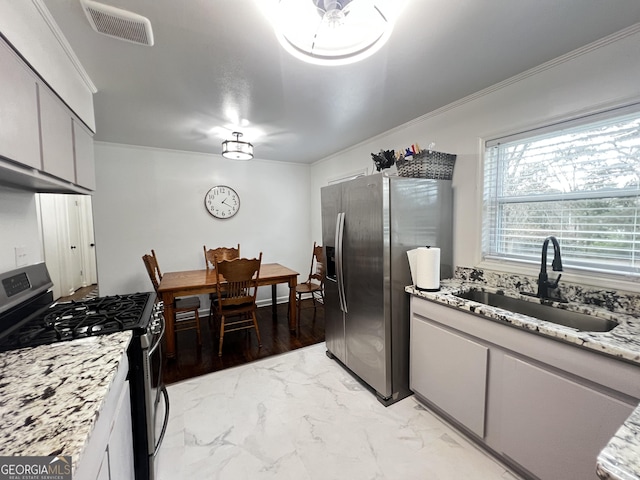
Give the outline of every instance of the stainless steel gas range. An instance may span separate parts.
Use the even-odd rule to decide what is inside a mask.
[[[38,263],[0,274],[0,352],[60,342],[130,330],[133,336],[128,352],[129,367],[128,378],[130,384],[135,468],[137,480],[153,480],[156,476],[156,463],[157,453],[165,433],[169,414],[169,399],[162,377],[162,342],[165,330],[161,304],[156,303],[156,293],[138,293],[94,298],[90,300],[54,303],[51,290],[52,284],[45,263]]]

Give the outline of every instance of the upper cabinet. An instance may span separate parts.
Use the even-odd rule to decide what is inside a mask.
[[[74,152],[76,183],[85,187],[94,191],[96,186],[95,177],[94,147],[92,134],[77,121],[73,120]]]
[[[11,49],[5,43],[0,41],[0,95],[0,156],[4,157],[37,169],[41,168],[40,147],[38,125],[38,114],[37,83],[32,74]]]
[[[39,88],[40,120],[42,151],[42,163],[44,171],[54,176],[72,183],[76,183],[75,174],[72,120],[68,112],[57,98],[47,88]]]
[[[94,151],[92,133],[51,89],[27,67],[10,46],[0,40],[0,126],[0,181],[5,184],[38,192],[89,193],[95,189]]]

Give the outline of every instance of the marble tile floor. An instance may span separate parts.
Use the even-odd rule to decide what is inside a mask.
[[[386,408],[367,390],[338,364],[325,356],[325,344],[321,343],[244,365],[173,384],[168,387],[171,403],[169,426],[158,459],[159,480],[197,480],[201,479],[244,480],[276,479],[281,480],[412,480],[494,480],[515,480],[519,478],[424,408],[412,396]]]

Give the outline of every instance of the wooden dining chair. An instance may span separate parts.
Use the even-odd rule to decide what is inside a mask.
[[[215,257],[215,270],[217,291],[221,293],[215,301],[217,316],[219,323],[219,349],[218,356],[222,355],[224,335],[228,332],[254,328],[258,341],[258,346],[262,346],[259,328],[256,316],[256,300],[262,255],[262,251],[258,258],[251,259],[245,258],[239,258],[231,260],[219,260]]]
[[[215,268],[215,259],[216,255],[220,260],[230,260],[240,258],[240,244],[238,244],[236,248],[232,247],[220,247],[211,249],[207,249],[203,244],[203,246],[205,261],[206,268]]]
[[[300,322],[303,296],[310,295],[313,302],[314,316],[315,316],[318,298],[324,306],[324,291],[325,265],[323,247],[318,245],[314,242],[313,250],[312,254],[310,272],[307,280],[303,283],[296,285],[297,317]]]
[[[220,260],[232,260],[240,257],[240,244],[238,244],[236,248],[232,247],[220,247],[211,249],[207,249],[205,245],[203,246],[206,268],[215,268],[215,261],[216,257]],[[210,305],[208,319],[209,326],[212,327],[212,321],[215,315],[215,302],[218,296],[218,292],[213,292],[209,294],[209,301]]]
[[[175,299],[174,309],[176,314],[175,332],[193,329],[196,329],[197,335],[198,345],[202,345],[201,336],[201,330],[199,312],[200,304],[200,300],[198,296],[189,296],[187,297],[179,297]],[[157,294],[162,275],[155,252],[152,248],[151,254],[145,254],[142,258],[151,281]],[[185,314],[193,312],[193,317]]]

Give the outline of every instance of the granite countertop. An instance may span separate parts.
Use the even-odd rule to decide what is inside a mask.
[[[130,331],[0,353],[0,456],[42,456],[71,455],[73,464],[72,470],[75,471],[100,414],[103,403],[117,372],[121,359],[125,355],[132,336]]]
[[[597,351],[640,366],[640,319],[637,313],[638,299],[636,295],[626,296],[603,290],[599,292],[585,292],[578,288],[565,298],[579,298],[586,303],[570,303],[547,302],[556,307],[588,314],[618,322],[618,326],[608,332],[585,332],[519,314],[458,297],[453,294],[470,288],[474,288],[492,293],[501,293],[540,303],[538,298],[519,295],[520,291],[535,291],[532,284],[521,280],[506,282],[485,282],[486,278],[480,278],[478,282],[464,272],[456,271],[456,278],[441,281],[441,289],[437,292],[424,292],[412,286],[405,287],[405,291],[413,295],[483,316],[499,322],[574,344],[579,347]],[[598,456],[596,467],[599,478],[611,480],[640,480],[640,404],[615,434]],[[634,312],[628,315],[622,311]]]
[[[566,303],[550,302],[553,306],[616,321],[620,324],[609,332],[587,332],[537,319],[455,296],[456,293],[473,288],[492,293],[500,293],[539,303],[539,298],[521,295],[516,291],[463,280],[442,280],[440,292],[423,292],[413,286],[405,287],[407,292],[420,297],[493,319],[497,321],[570,343],[640,365],[640,318],[630,315],[610,311],[600,307],[574,303]]]

